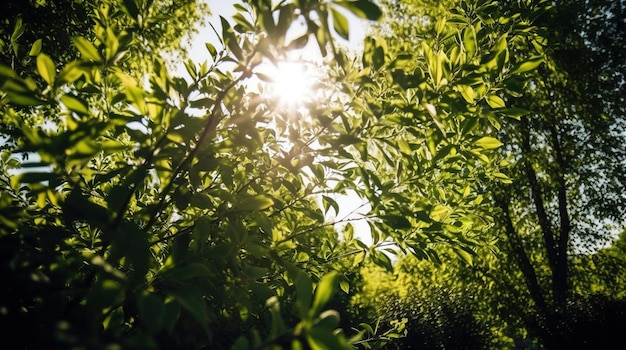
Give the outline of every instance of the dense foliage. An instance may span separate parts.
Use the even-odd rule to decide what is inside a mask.
[[[386,292],[380,297],[400,301],[399,311],[392,312],[390,308],[377,309],[375,313],[387,320],[405,316],[419,310],[412,320],[419,323],[432,303],[432,311],[443,304],[437,296],[429,293],[440,288],[454,291],[464,300],[482,300],[468,308],[457,308],[459,317],[469,314],[473,319],[499,318],[495,332],[477,322],[475,332],[484,341],[495,338],[514,340],[517,347],[542,346],[549,348],[600,348],[617,341],[621,335],[615,325],[623,323],[626,316],[623,279],[625,275],[622,253],[617,249],[607,251],[599,248],[611,244],[617,233],[624,230],[624,154],[624,76],[625,72],[623,39],[626,23],[623,1],[559,1],[534,21],[544,41],[530,42],[545,63],[522,80],[511,79],[503,86],[508,93],[504,100],[506,104],[527,112],[520,120],[504,120],[498,134],[504,145],[499,151],[510,166],[503,171],[511,180],[491,187],[489,201],[494,208],[495,225],[489,234],[498,239],[498,261],[491,261],[482,253],[473,268],[448,263],[443,268],[410,262],[425,275],[440,274],[464,281],[456,288],[448,280],[427,279],[431,284],[417,302],[411,297],[399,298],[397,293]],[[390,7],[403,5],[404,11],[388,19],[394,29],[390,34],[392,39],[411,46],[416,40],[394,33],[416,32],[410,18],[434,18],[442,11],[426,3],[390,2]],[[435,329],[441,324],[447,332],[455,324],[444,316],[430,314],[428,327],[406,328],[418,339],[422,329]],[[483,12],[483,21],[490,22],[497,11],[516,9],[516,4],[494,5],[490,10]],[[368,289],[378,288],[373,276],[365,279],[362,301],[368,299]],[[519,43],[510,47],[512,56],[529,51],[530,45]],[[428,347],[465,348],[441,339]],[[433,35],[426,27],[418,36],[423,40]],[[412,260],[400,262],[403,267]],[[509,26],[505,21],[497,25]],[[373,305],[363,301],[363,306]]]
[[[467,2],[439,20],[418,46],[407,46],[379,37],[366,38],[362,58],[348,57],[332,37],[348,37],[350,28],[344,10],[371,21],[381,17],[381,9],[370,1],[250,1],[235,5],[238,11],[231,21],[222,17],[213,24],[220,43],[206,43],[206,62],[183,60],[189,79],[171,76],[159,52],[181,37],[187,15],[193,1],[163,17],[165,2],[134,0],[114,1],[72,2],[76,18],[87,15],[92,29],[74,27],[78,32],[31,32],[18,17],[3,21],[0,103],[1,133],[7,139],[1,158],[0,266],[3,282],[12,287],[0,290],[0,326],[13,343],[25,347],[97,348],[118,345],[124,348],[276,348],[349,349],[353,346],[381,346],[403,326],[380,333],[370,324],[340,326],[339,312],[330,310],[335,293],[351,293],[350,276],[365,260],[392,270],[389,253],[402,252],[439,263],[442,246],[469,264],[475,259],[477,245],[494,248],[485,231],[494,224],[492,205],[485,200],[488,184],[510,182],[494,152],[502,145],[495,137],[505,118],[519,118],[523,111],[506,104],[507,96],[521,92],[509,87],[527,79],[540,64],[544,42],[533,23],[546,4],[520,0],[515,6],[501,7],[494,1]],[[316,45],[323,59],[319,98],[311,97],[299,109],[283,104],[270,93],[273,76],[263,73],[309,43]],[[366,217],[374,243],[367,245],[356,236],[349,219],[331,218],[340,211],[334,195],[351,191],[372,207]],[[68,37],[73,47],[54,52],[49,46]],[[45,1],[35,3],[57,14],[58,8]],[[18,337],[25,328],[38,337]],[[296,24],[305,31],[292,36]]]

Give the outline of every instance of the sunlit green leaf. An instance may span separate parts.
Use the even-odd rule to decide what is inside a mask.
[[[80,63],[77,61],[72,61],[64,66],[61,70],[59,74],[59,80],[62,82],[69,83],[69,84],[73,83],[85,73],[80,67]]]
[[[312,350],[317,350],[352,349],[339,339],[339,335],[335,335],[332,330],[324,327],[315,327],[308,331],[306,339],[307,339],[308,344]]]
[[[524,61],[514,66],[511,70],[510,74],[518,74],[530,71],[535,69],[543,62],[543,58],[536,58],[525,61]]]
[[[432,219],[433,220],[438,222],[445,221],[448,217],[452,211],[451,208],[445,205],[440,205],[438,204],[433,207],[429,214]]]
[[[487,136],[485,136],[474,142],[474,146],[475,145],[484,149],[494,149],[499,147],[503,144],[497,139],[493,137]]]
[[[475,93],[471,86],[465,85],[458,85],[457,88],[461,94],[464,99],[469,103],[474,103],[475,97]]]
[[[468,27],[463,30],[463,45],[469,56],[473,55],[476,48],[476,40],[475,36],[474,29],[473,27]]]
[[[88,107],[87,102],[80,98],[69,94],[64,94],[59,100],[71,111],[82,115],[86,115],[91,114]]]
[[[34,56],[38,56],[40,54],[42,46],[42,39],[37,39],[33,44],[29,53],[29,56],[34,57]]]
[[[91,60],[96,62],[100,62],[101,58],[99,53],[95,46],[88,40],[82,37],[72,37],[72,41],[81,54],[83,58],[87,60]]]
[[[513,107],[515,108],[508,108],[499,110],[498,112],[515,119],[520,120],[521,117],[530,113],[530,111],[521,108],[517,108]]]
[[[506,107],[504,100],[498,96],[494,94],[490,94],[486,96],[486,100],[490,107],[495,109],[504,108]]]

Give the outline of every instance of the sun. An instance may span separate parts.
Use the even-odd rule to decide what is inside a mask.
[[[279,106],[296,110],[303,108],[314,100],[317,94],[317,90],[316,86],[317,82],[312,64],[301,61],[280,61],[275,64],[268,64],[266,76],[270,79],[267,88],[271,98],[277,102]]]

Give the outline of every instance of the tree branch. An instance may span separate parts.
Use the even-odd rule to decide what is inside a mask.
[[[548,260],[550,267],[553,272],[556,270],[557,260],[557,254],[556,244],[554,238],[554,234],[547,214],[545,208],[542,196],[542,192],[539,186],[536,173],[532,165],[532,162],[527,158],[531,155],[530,134],[530,129],[526,120],[522,119],[521,124],[522,128],[521,132],[522,138],[522,150],[525,156],[524,163],[524,169],[531,188],[531,192],[543,238],[546,245],[546,249]]]

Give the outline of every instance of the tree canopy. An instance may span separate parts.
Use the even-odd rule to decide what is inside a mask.
[[[97,0],[87,1],[13,3],[0,31],[0,133],[6,140],[1,156],[0,271],[7,288],[0,291],[0,325],[14,343],[24,347],[79,347],[255,349],[350,349],[354,347],[379,347],[403,333],[402,319],[383,332],[370,321],[346,325],[347,315],[334,310],[355,291],[354,277],[360,267],[371,263],[393,271],[392,254],[409,255],[439,264],[454,256],[466,267],[500,246],[490,230],[502,223],[503,200],[524,201],[504,183],[521,183],[515,169],[525,161],[506,155],[532,141],[535,147],[548,147],[561,167],[558,145],[537,137],[541,130],[513,136],[537,102],[545,101],[542,70],[558,73],[540,19],[549,7],[546,1],[468,1],[439,8],[418,32],[405,31],[410,21],[366,38],[360,57],[349,56],[335,38],[349,38],[350,28],[345,12],[376,22],[388,8],[367,0],[243,1],[232,18],[217,17],[210,25],[219,38],[206,46],[206,62],[189,61],[183,51],[175,56],[186,69],[187,78],[174,76],[161,53],[178,49],[180,40],[206,12],[193,1]],[[278,75],[267,72],[283,68],[291,53],[314,44],[324,60],[306,64],[317,71],[316,93],[294,105],[275,97]],[[335,195],[350,192],[370,208],[361,220],[367,222],[373,243],[365,244],[349,218],[336,218],[340,205]],[[563,172],[557,169],[546,194],[561,193]],[[525,207],[522,203],[508,214],[515,230]],[[57,22],[36,20],[39,13],[64,20]],[[19,337],[24,328],[39,336]],[[597,47],[610,51],[599,35]],[[569,108],[565,92],[561,101]]]
[[[586,348],[603,347],[619,338],[619,332],[612,326],[624,319],[622,287],[613,288],[624,276],[623,263],[613,254],[604,254],[599,248],[610,244],[624,228],[624,141],[624,100],[621,92],[624,82],[623,41],[625,19],[623,2],[603,1],[591,2],[559,1],[534,21],[540,34],[537,40],[510,46],[511,56],[526,52],[532,44],[543,63],[522,79],[510,79],[502,88],[509,93],[501,101],[523,115],[518,120],[505,118],[497,134],[504,145],[498,152],[509,165],[503,171],[511,180],[490,186],[488,201],[494,210],[495,224],[488,234],[498,240],[498,262],[494,263],[481,254],[478,266],[471,269],[481,271],[477,276],[466,267],[428,268],[441,273],[454,275],[465,281],[458,288],[445,281],[429,279],[434,285],[430,289],[445,288],[461,294],[460,298],[475,300],[477,295],[489,301],[483,310],[480,305],[470,310],[470,317],[484,318],[486,313],[497,314],[502,305],[499,332],[521,344],[527,336],[540,338],[534,342],[549,348]],[[416,40],[399,33],[416,32],[410,20],[416,16],[427,16],[440,10],[419,2],[404,6],[404,11],[388,18],[397,29],[390,33],[392,39],[410,46]],[[396,316],[431,305],[433,311],[440,300],[428,295],[413,309],[414,299],[406,297]],[[430,326],[449,323],[443,316],[426,318]],[[488,22],[497,11],[495,5],[481,17]],[[364,282],[364,293],[378,284],[374,282]],[[427,38],[435,34],[424,28],[419,38]],[[493,330],[483,327],[487,340],[494,335]],[[486,279],[497,288],[479,287]],[[391,310],[377,311],[387,319]],[[520,4],[501,6],[511,10]],[[398,6],[399,2],[390,2],[390,6]],[[467,291],[466,286],[478,286]],[[497,25],[509,26],[505,21]]]

